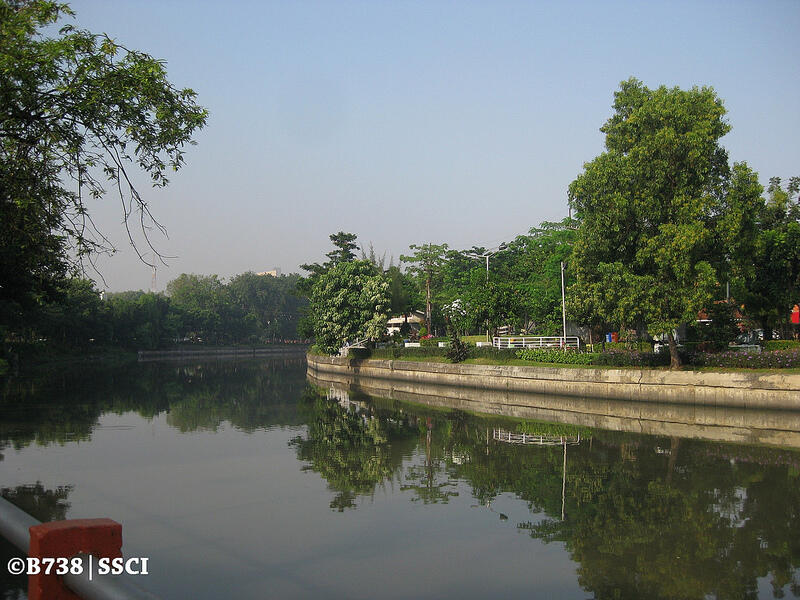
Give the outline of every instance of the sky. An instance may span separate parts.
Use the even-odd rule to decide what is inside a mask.
[[[397,263],[410,244],[445,243],[456,249],[497,246],[543,222],[560,220],[568,214],[567,189],[584,165],[604,150],[600,128],[611,115],[614,90],[632,75],[650,86],[712,86],[724,102],[732,131],[721,140],[733,161],[747,161],[765,185],[771,176],[800,176],[800,1],[585,2],[289,1],[72,0],[75,24],[166,61],[169,77],[176,86],[193,88],[211,116],[167,189],[152,190],[142,177],[140,190],[169,236],[152,236],[157,250],[171,258],[157,270],[157,290],[182,273],[217,274],[222,280],[246,271],[300,272],[301,263],[322,262],[331,247],[328,235],[341,230],[357,234],[360,244]],[[113,257],[101,258],[99,287],[115,291],[151,288],[152,271],[138,260],[127,242],[118,200],[111,194],[89,207],[98,225],[120,249]]]

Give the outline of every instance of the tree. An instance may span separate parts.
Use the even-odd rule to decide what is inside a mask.
[[[245,338],[254,331],[255,325],[253,318],[248,319],[240,307],[234,302],[229,289],[219,280],[217,275],[206,276],[191,274],[182,274],[167,284],[167,294],[176,308],[184,314],[184,336],[195,337],[214,343],[228,343]]]
[[[254,335],[262,341],[292,338],[296,335],[296,329],[301,307],[305,305],[306,301],[295,294],[298,275],[262,276],[249,271],[234,277],[227,285],[233,301],[244,314],[254,319],[258,330]]]
[[[73,14],[67,5],[44,0],[1,0],[0,5],[0,258],[2,323],[12,323],[24,307],[36,304],[67,272],[98,251],[113,251],[110,241],[95,227],[84,201],[103,196],[108,184],[119,194],[129,237],[143,260],[129,225],[131,218],[138,222],[147,245],[151,228],[164,229],[151,215],[149,204],[134,186],[131,168],[146,172],[154,186],[168,185],[167,173],[184,165],[184,146],[192,143],[192,135],[206,123],[207,111],[196,104],[193,90],[176,88],[168,81],[163,61],[120,45],[108,37],[64,26],[55,37],[44,37],[42,30]]]
[[[523,314],[525,328],[532,328],[541,335],[560,335],[562,331],[561,262],[568,261],[576,235],[577,224],[573,219],[566,218],[560,222],[543,222],[537,227],[531,228],[527,235],[518,236],[499,257],[495,270],[499,281],[507,282],[514,290]]]
[[[298,284],[298,289],[300,293],[310,297],[312,289],[317,278],[338,264],[344,262],[350,262],[356,259],[355,251],[359,249],[356,243],[357,235],[341,231],[328,236],[336,249],[327,253],[326,256],[329,260],[323,264],[315,263],[300,264],[300,268],[310,273],[309,277],[301,278]]]
[[[417,304],[419,293],[414,281],[408,273],[403,273],[399,267],[391,264],[389,268],[385,273],[389,281],[390,288],[391,306],[390,310],[393,315],[407,315],[412,311]]]
[[[585,165],[583,173],[569,186],[569,199],[580,223],[572,261],[577,280],[570,293],[584,297],[583,306],[591,306],[604,320],[622,325],[644,322],[651,334],[667,333],[673,368],[681,365],[673,330],[682,323],[695,321],[699,311],[710,305],[719,293],[719,281],[727,272],[746,269],[744,258],[755,237],[751,219],[758,206],[761,189],[754,174],[744,163],[729,168],[727,154],[719,141],[731,128],[724,120],[725,109],[713,89],[704,87],[689,90],[661,87],[652,91],[635,79],[629,79],[615,92],[614,113],[601,129],[606,135],[606,152]]]
[[[747,282],[744,300],[747,314],[757,320],[764,331],[765,339],[770,339],[774,328],[786,328],[789,314],[794,304],[800,303],[800,195],[800,177],[792,177],[786,189],[782,187],[780,178],[772,177],[768,187],[768,198],[757,213],[758,223],[758,233],[755,250],[751,255],[754,269],[752,275]]]
[[[374,265],[368,261],[351,261],[340,263],[318,277],[313,287],[310,306],[317,346],[324,351],[334,355],[346,342],[360,339],[376,339],[385,333],[390,303],[389,285],[384,276],[378,273]]]
[[[447,244],[438,245],[430,244],[425,244],[420,246],[412,244],[408,247],[415,252],[411,255],[401,255],[400,260],[412,264],[408,271],[424,280],[425,284],[426,308],[426,325],[428,333],[432,333],[431,315],[432,311],[431,296],[431,287],[433,278],[438,274],[444,262],[447,248]]]

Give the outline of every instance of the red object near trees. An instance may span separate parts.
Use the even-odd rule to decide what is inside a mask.
[[[791,317],[791,322],[794,324],[800,324],[800,306],[796,304],[794,306],[792,310]]]

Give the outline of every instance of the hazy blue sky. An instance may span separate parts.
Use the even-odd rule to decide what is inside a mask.
[[[567,215],[566,189],[584,164],[604,149],[599,128],[611,114],[612,95],[622,80],[634,75],[650,87],[712,85],[725,103],[733,130],[722,140],[733,161],[747,160],[765,184],[770,176],[800,176],[800,2],[488,2],[387,1],[341,2],[236,2],[80,0],[71,2],[78,26],[110,35],[122,43],[166,60],[172,82],[195,89],[210,113],[209,124],[187,156],[188,164],[165,191],[146,191],[155,213],[168,228],[170,239],[155,239],[162,253],[179,256],[158,272],[159,289],[182,272],[229,275],[279,267],[285,272],[298,271],[299,263],[319,261],[330,248],[328,234],[340,230],[355,232],[361,242],[397,258],[411,243],[446,242],[456,248],[493,245],[522,233],[543,220],[558,220]],[[100,263],[110,290],[148,288],[151,274],[126,247],[118,203],[111,196],[93,208],[101,226],[119,243],[122,252]]]

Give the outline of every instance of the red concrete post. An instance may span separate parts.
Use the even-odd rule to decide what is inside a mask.
[[[70,558],[80,553],[91,554],[98,558],[122,558],[121,548],[122,544],[122,525],[110,519],[99,519],[77,519],[44,523],[30,527],[30,542],[28,555],[32,558],[52,558],[63,557]],[[81,600],[64,585],[61,577],[53,573],[45,576],[43,567],[38,575],[29,575],[28,596],[29,600]]]

